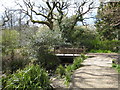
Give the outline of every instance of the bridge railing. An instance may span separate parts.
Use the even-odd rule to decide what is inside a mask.
[[[69,48],[63,47],[65,48],[61,47],[59,48],[54,48],[54,53],[57,54],[76,54],[85,53],[86,49],[84,47],[78,48]]]

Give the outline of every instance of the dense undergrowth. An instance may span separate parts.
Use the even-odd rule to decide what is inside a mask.
[[[28,65],[30,66],[25,66],[27,67],[22,70],[19,70],[15,73],[7,76],[3,78],[2,79],[2,83],[3,89],[8,89],[6,90],[11,89],[25,89],[29,90],[27,89],[34,90],[38,89],[43,90],[51,90],[52,88],[50,84],[50,82],[48,74],[45,70],[38,65]]]
[[[5,74],[2,78],[2,89],[29,89],[35,90],[36,89],[47,90],[51,90],[52,88],[53,87],[49,84],[51,83],[50,80],[49,72],[47,72],[44,68],[39,65],[34,63],[35,64],[31,63],[33,64],[30,64],[24,67],[26,68],[22,69],[19,69],[15,72],[13,74],[9,74],[6,76]],[[76,57],[73,62],[73,64],[69,65],[63,66],[60,64],[57,68],[55,72],[55,74],[57,74],[60,78],[64,78],[64,81],[67,86],[68,86],[71,81],[72,77],[72,75],[74,71],[75,70],[81,67],[82,65],[81,63],[88,57],[82,54],[80,57]]]

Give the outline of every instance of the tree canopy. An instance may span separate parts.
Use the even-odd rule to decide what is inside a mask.
[[[106,3],[101,3],[99,9],[98,8],[98,13],[96,17],[97,18],[96,25],[98,32],[102,35],[102,39],[107,39],[111,40],[115,39],[119,39],[119,37],[118,37],[120,30],[119,32],[120,26],[120,14],[119,16],[120,8],[120,2],[110,2]]]

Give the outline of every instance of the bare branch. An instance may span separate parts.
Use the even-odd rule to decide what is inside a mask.
[[[81,14],[83,15],[87,13],[92,9],[95,8],[90,6],[94,4],[93,3],[92,1],[89,5],[88,10]]]
[[[6,22],[8,22],[10,20],[9,16],[9,12],[6,8],[4,15],[5,13],[5,16],[2,16],[3,20],[3,22],[2,26],[4,26]]]
[[[43,24],[47,25],[50,29],[53,29],[53,24],[55,20],[57,20],[59,24],[59,26],[62,22],[63,17],[67,15],[68,14],[68,10],[70,5],[74,5],[72,4],[71,4],[68,2],[57,1],[49,2],[44,2],[45,4],[45,6],[43,6],[40,4],[37,6],[29,0],[23,0],[25,7],[21,6],[23,5],[18,4],[21,8],[22,12],[23,12],[30,18],[31,22],[36,23]],[[92,4],[93,6],[93,2],[91,2],[88,6],[88,11],[87,9],[84,13],[83,11],[84,7],[88,2],[87,2],[84,0],[83,1],[81,4],[77,4],[78,6],[77,8],[76,6],[77,12],[75,12],[75,15],[77,15],[74,21],[73,26],[74,27],[78,21],[84,22],[83,21],[83,15],[84,15],[92,9],[93,9]],[[35,20],[34,21],[34,16],[32,15],[35,15],[41,18],[41,15],[43,19],[44,17],[44,20],[39,19]],[[37,9],[37,10],[35,9],[36,7]]]
[[[49,2],[46,2],[46,3],[50,10],[51,10],[51,6],[50,6]]]
[[[35,10],[31,9],[31,11],[33,11],[36,15],[40,15],[46,18],[48,18],[48,17],[41,13],[37,13]]]

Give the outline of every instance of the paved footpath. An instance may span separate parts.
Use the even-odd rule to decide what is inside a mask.
[[[104,55],[104,54],[102,55],[95,55],[94,57],[86,59],[83,63],[84,66],[78,69],[74,72],[72,80],[72,84],[71,88],[74,90],[119,90],[118,87],[118,74],[116,70],[112,68],[112,60],[113,58],[107,56],[109,55]],[[112,88],[117,88],[115,89],[110,89]]]

